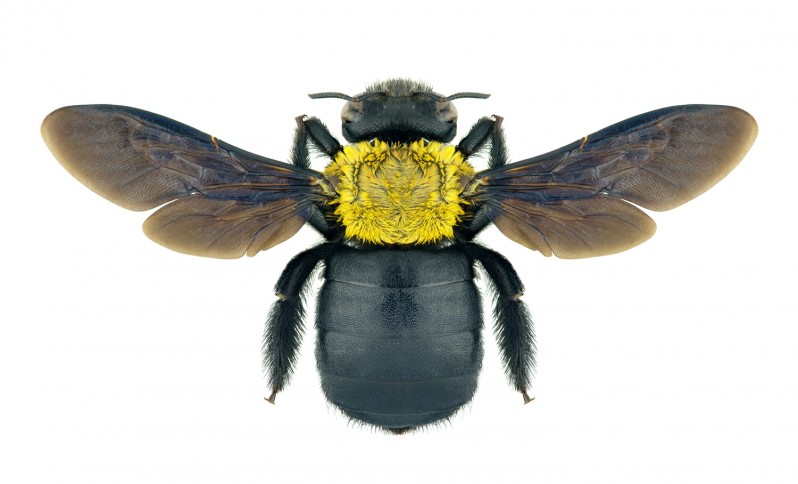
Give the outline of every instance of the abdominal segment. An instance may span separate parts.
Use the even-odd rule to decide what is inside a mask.
[[[319,302],[317,321],[318,334],[316,354],[323,390],[328,400],[354,419],[388,429],[406,429],[426,425],[450,417],[474,396],[482,360],[481,321],[480,301],[469,262],[457,247],[436,250],[406,250],[342,251],[334,255],[328,263]]]

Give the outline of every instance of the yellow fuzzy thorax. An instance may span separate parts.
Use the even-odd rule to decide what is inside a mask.
[[[451,145],[423,140],[405,144],[390,144],[377,140],[345,146],[324,171],[335,191],[336,198],[329,203],[338,205],[334,213],[345,227],[345,237],[373,244],[426,244],[453,237],[453,228],[465,213],[462,207],[466,202],[461,196],[465,186],[474,175],[474,170]]]

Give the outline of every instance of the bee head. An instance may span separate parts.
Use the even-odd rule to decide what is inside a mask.
[[[344,94],[330,92],[311,94],[311,99],[334,97],[348,100],[341,113],[343,137],[350,143],[378,139],[389,142],[405,143],[423,138],[431,141],[448,142],[455,137],[457,126],[457,111],[451,100],[463,97],[488,98],[488,95],[468,92],[445,96],[433,92],[431,87],[423,83],[402,79],[391,79],[373,84],[364,92],[353,97]]]

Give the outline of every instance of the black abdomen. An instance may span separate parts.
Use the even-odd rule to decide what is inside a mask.
[[[473,281],[473,267],[457,245],[443,249],[383,249],[359,250],[348,248],[337,249],[327,262],[324,283],[320,294],[317,320],[318,336],[316,354],[323,390],[330,401],[351,417],[382,427],[397,429],[424,425],[450,416],[473,397],[482,360],[481,328],[482,324],[479,296]]]

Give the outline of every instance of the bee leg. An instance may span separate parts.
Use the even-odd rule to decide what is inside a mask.
[[[505,141],[504,132],[501,126],[503,118],[493,114],[492,118],[484,117],[477,121],[466,136],[459,143],[456,149],[467,158],[476,152],[481,151],[488,142],[490,146],[489,155],[489,167],[493,168],[507,164],[509,157]],[[477,234],[487,227],[491,223],[487,206],[483,206],[471,214],[467,224],[456,228],[458,239],[469,242],[475,238]]]
[[[292,164],[304,168],[310,168],[310,151],[309,143],[311,142],[320,149],[332,149],[338,151],[342,148],[338,142],[321,122],[314,118],[305,119],[305,116],[298,116],[296,120],[297,124],[290,156]],[[339,238],[341,230],[327,221],[322,208],[317,205],[313,205],[307,222],[329,241]],[[324,143],[327,148],[319,147],[319,143]],[[333,154],[325,153],[332,158]],[[316,139],[322,140],[317,142]]]
[[[495,121],[488,117],[482,117],[474,124],[466,135],[461,139],[456,148],[460,152],[467,158],[484,148],[490,137]]]
[[[310,225],[316,230],[329,242],[338,240],[342,238],[344,234],[344,230],[342,227],[331,224],[328,218],[324,213],[324,207],[313,205],[310,209],[310,213],[307,222]]]
[[[490,220],[486,207],[482,207],[475,211],[468,221],[454,229],[456,237],[461,241],[466,242],[470,242],[493,221]]]
[[[487,248],[474,243],[463,244],[469,258],[480,263],[493,287],[495,324],[494,328],[506,373],[516,390],[522,393],[525,403],[532,401],[527,392],[530,386],[534,372],[536,350],[533,323],[525,304],[520,300],[524,290],[523,284],[509,261],[501,255]]]
[[[304,156],[304,165],[299,165],[307,168],[309,167],[308,154],[308,142],[312,143],[312,145],[322,153],[331,158],[341,151],[342,147],[339,141],[332,135],[328,129],[318,118],[312,117],[299,116],[296,119],[298,127],[295,133],[294,146],[294,151]],[[297,147],[301,142],[302,148]]]
[[[305,168],[310,168],[310,156],[308,144],[308,136],[303,115],[296,118],[297,126],[293,140],[293,145],[289,157],[293,165]]]
[[[326,259],[332,248],[332,244],[324,243],[300,253],[289,262],[275,285],[275,290],[278,300],[272,307],[267,320],[262,348],[263,363],[272,393],[266,400],[273,404],[276,396],[288,383],[298,356],[297,351],[301,342],[304,328],[303,322],[304,310],[302,293],[310,276],[318,264]]]
[[[335,137],[331,134],[327,128],[319,119],[314,117],[308,118],[303,115],[296,118],[297,126],[294,137],[292,149],[290,155],[291,162],[295,165],[304,168],[310,168],[310,148],[309,143],[312,143],[314,147],[326,155],[331,158],[343,148]]]
[[[493,168],[504,165],[508,162],[509,156],[506,147],[505,139],[503,130],[501,126],[503,118],[494,114],[493,118],[484,117],[478,120],[465,136],[458,144],[456,149],[460,152],[467,158],[483,149],[488,142],[490,144],[489,157],[489,167]]]

